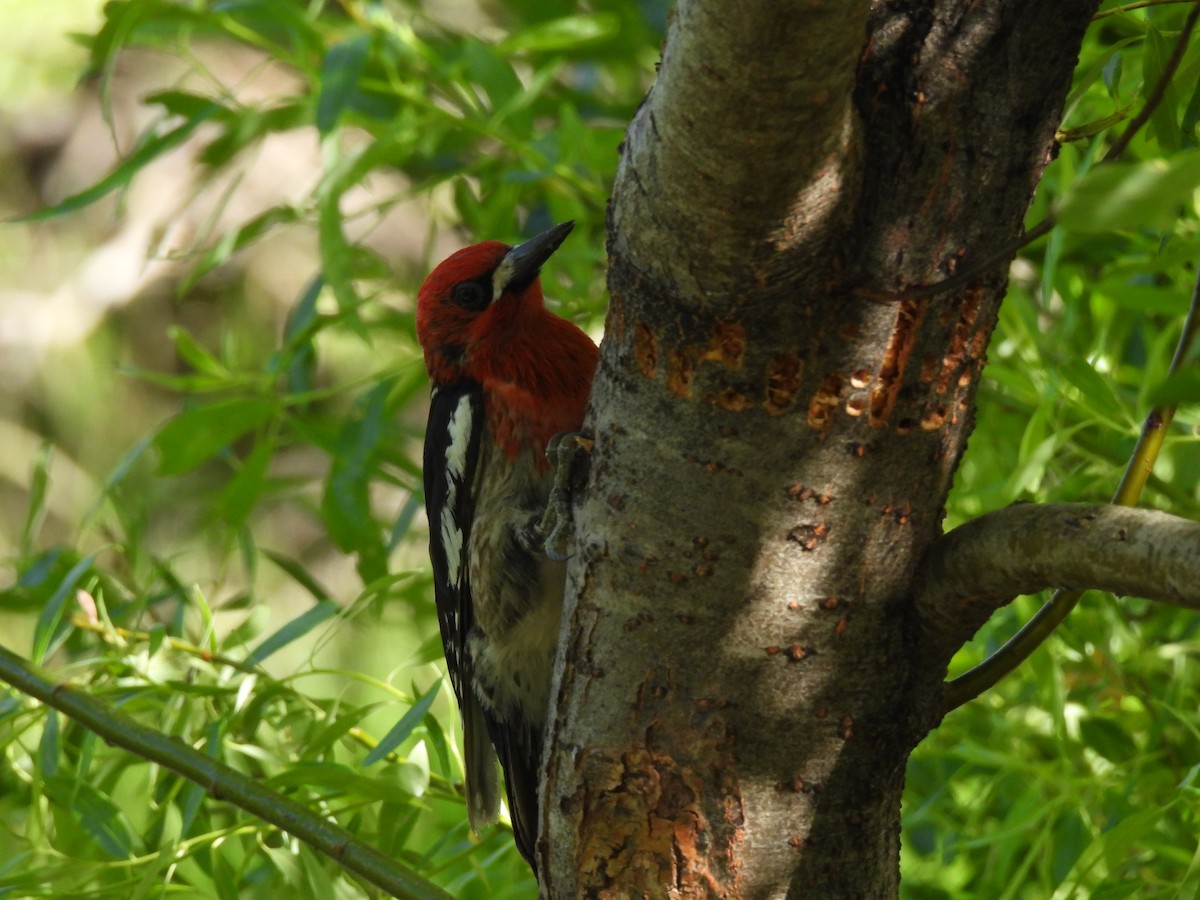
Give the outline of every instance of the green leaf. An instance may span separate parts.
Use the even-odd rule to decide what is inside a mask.
[[[329,592],[319,584],[314,577],[297,562],[274,551],[264,548],[262,551],[264,555],[278,566],[304,588],[315,598],[319,601],[330,601]]]
[[[288,394],[304,394],[310,392],[315,384],[317,353],[314,341],[318,319],[316,309],[317,303],[325,284],[324,279],[318,274],[308,284],[289,314],[284,333],[285,348],[273,356],[267,367],[273,372],[278,372],[282,364],[280,360],[286,360],[286,381]]]
[[[1151,127],[1161,147],[1170,153],[1184,146],[1175,111],[1179,104],[1177,90],[1173,80],[1168,82],[1162,100],[1151,112]],[[1153,90],[1162,76],[1173,49],[1151,21],[1147,19],[1147,39],[1143,54],[1143,75],[1147,93]]]
[[[1161,383],[1151,394],[1149,400],[1154,408],[1159,408],[1169,406],[1177,406],[1182,403],[1200,403],[1200,371],[1193,368],[1189,368],[1177,372]]]
[[[515,31],[498,46],[499,51],[504,54],[526,51],[531,52],[558,52],[575,50],[579,48],[615,37],[620,32],[620,21],[616,15],[600,13],[589,15],[567,16]]]
[[[421,771],[419,766],[404,762],[388,768],[398,770],[395,776],[365,775],[344,765],[324,762],[305,762],[295,764],[270,779],[269,783],[274,788],[308,787],[328,796],[348,796],[365,798],[375,801],[383,799],[402,803],[411,801],[414,794],[413,786],[420,788]]]
[[[1060,225],[1080,233],[1093,233],[1142,227],[1164,230],[1171,228],[1184,206],[1193,207],[1193,192],[1200,182],[1200,151],[1192,150],[1179,153],[1169,161],[1159,159],[1136,163],[1110,163],[1094,167],[1075,184],[1062,200],[1057,211]]]
[[[277,0],[214,0],[207,7],[232,40],[262,49],[268,58],[281,57],[303,71],[309,72],[323,50],[321,34],[314,28],[315,20],[311,13],[315,8],[307,4],[284,2]]]
[[[319,133],[323,136],[332,131],[353,97],[358,83],[362,75],[372,44],[372,37],[368,34],[359,34],[330,48],[324,59],[321,78],[321,91],[318,99],[315,120]]]
[[[385,401],[393,383],[391,378],[377,385],[357,402],[354,414],[343,426],[335,442],[333,460],[322,501],[322,513],[331,537],[339,548],[347,552],[382,552],[380,530],[371,516],[369,490],[376,455],[385,433],[383,421],[386,407]]]
[[[228,120],[222,133],[204,146],[197,156],[197,160],[201,165],[216,169],[231,161],[237,154],[269,133],[304,127],[311,124],[309,107],[300,103],[291,103],[280,106],[263,109],[255,108],[241,109],[234,118]]]
[[[366,767],[384,758],[407,739],[427,714],[440,689],[441,681],[439,680],[415,703],[363,760],[362,766]]]
[[[1110,871],[1120,866],[1135,846],[1142,844],[1162,818],[1162,809],[1144,809],[1125,818],[1104,832],[1086,848],[1077,861],[1069,877],[1063,883],[1064,888],[1076,888],[1082,885],[1089,871],[1103,861]],[[1070,896],[1071,892],[1063,895]]]
[[[448,779],[452,779],[449,743],[436,716],[426,718],[426,732],[429,742],[434,748],[439,774]]]
[[[29,500],[24,524],[21,530],[20,543],[20,556],[27,557],[32,552],[33,542],[39,532],[47,510],[47,499],[50,482],[49,469],[52,458],[52,445],[47,442],[41,446],[34,464],[34,469],[29,488]]]
[[[52,206],[27,215],[16,217],[15,221],[41,221],[71,213],[90,205],[114,190],[127,186],[136,175],[155,159],[183,143],[201,125],[221,112],[220,104],[209,103],[204,109],[182,124],[163,133],[149,137],[143,142],[111,172],[91,187],[72,195]]]
[[[412,667],[417,667],[437,662],[444,658],[444,650],[440,634],[436,632],[427,637],[413,654],[406,660],[406,664]]]
[[[98,33],[91,39],[90,67],[93,72],[109,73],[119,54],[135,41],[135,37],[145,37],[144,32],[155,31],[161,35],[169,33],[174,27],[193,27],[204,22],[202,16],[185,4],[160,0],[112,0],[104,6],[105,21]]]
[[[59,627],[64,617],[67,603],[74,601],[74,590],[78,582],[91,568],[96,554],[89,554],[81,559],[68,571],[39,616],[34,633],[32,660],[40,665],[53,647],[63,638],[59,633]]]
[[[257,442],[251,452],[241,464],[236,474],[224,487],[214,508],[215,516],[232,529],[240,529],[247,520],[267,485],[267,468],[275,454],[276,444],[272,439],[264,439]]]
[[[1182,316],[1186,309],[1187,299],[1174,287],[1132,283],[1126,277],[1107,279],[1097,284],[1095,290],[1122,307],[1143,314],[1151,313]]]
[[[1087,716],[1080,721],[1080,735],[1085,744],[1105,759],[1115,763],[1121,763],[1129,760],[1136,756],[1139,748],[1123,727],[1114,719],[1098,716]]]
[[[1105,85],[1111,100],[1118,102],[1120,98],[1120,85],[1123,68],[1123,55],[1119,52],[1114,52],[1105,64],[1102,71]]]
[[[154,438],[153,444],[159,455],[158,473],[162,475],[178,475],[187,472],[226,449],[233,441],[266,422],[277,410],[273,400],[250,397],[243,397],[187,409],[166,423]]]
[[[1197,127],[1200,122],[1200,79],[1197,79],[1195,87],[1185,108],[1180,126],[1183,140],[1188,147],[1196,147],[1198,140]]]
[[[306,286],[294,306],[289,313],[284,332],[284,336],[289,345],[297,339],[307,339],[309,329],[315,322],[317,318],[316,309],[317,301],[324,286],[324,279],[317,274]]]
[[[363,719],[378,708],[378,703],[341,711],[322,725],[306,740],[306,752],[309,757],[323,756],[331,751],[336,743],[341,740],[353,729],[360,726]]]
[[[194,337],[185,329],[179,326],[171,326],[168,330],[168,335],[173,342],[179,357],[196,371],[217,378],[229,378],[229,372],[225,366],[196,341]]]
[[[79,822],[98,847],[114,859],[126,859],[133,855],[134,845],[120,808],[112,799],[90,783],[77,777],[55,775],[46,779],[46,792],[55,804],[59,805]]]
[[[1061,366],[1060,370],[1065,379],[1080,392],[1086,407],[1110,420],[1120,422],[1124,420],[1124,408],[1113,390],[1111,380],[1102,377],[1093,367],[1083,360],[1077,359],[1070,359]]]
[[[111,497],[143,455],[152,442],[151,436],[147,435],[137,441],[129,451],[125,453],[105,478],[102,491],[84,515],[82,521],[81,530],[85,530],[100,514],[106,500]]]
[[[409,528],[423,505],[422,499],[419,494],[414,493],[409,496],[397,517],[390,534],[387,547],[389,552],[395,549],[408,533]]]
[[[255,666],[285,646],[298,639],[337,614],[339,608],[333,601],[322,601],[284,625],[259,644],[245,659],[245,665]]]
[[[523,86],[507,59],[504,51],[479,41],[469,40],[463,46],[463,56],[471,80],[485,91],[493,110],[504,106],[517,94],[522,91]]]
[[[198,116],[207,115],[219,120],[231,120],[237,117],[237,113],[210,97],[179,90],[169,90],[149,94],[143,101],[148,105],[159,105],[172,115],[187,119],[192,119]],[[218,106],[217,111],[210,110],[214,105]]]
[[[59,741],[60,731],[58,712],[51,708],[47,713],[38,749],[38,761],[41,772],[42,778],[52,778],[57,774],[60,749]]]
[[[302,847],[299,854],[303,873],[303,896],[312,900],[335,900],[340,896],[340,892],[336,889],[332,879],[316,856],[306,847]]]
[[[302,219],[302,211],[288,204],[270,208],[240,225],[225,232],[212,247],[205,251],[180,283],[179,292],[185,295],[205,275],[229,261],[232,256],[283,225],[291,224]]]

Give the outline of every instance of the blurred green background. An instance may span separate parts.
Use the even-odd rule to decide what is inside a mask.
[[[246,773],[288,790],[460,897],[535,897],[536,888],[502,828],[471,841],[457,792],[456,724],[443,676],[427,571],[418,469],[427,387],[411,323],[414,291],[433,261],[474,238],[516,239],[569,217],[579,224],[545,276],[558,309],[600,337],[604,308],[603,215],[623,130],[653,78],[669,6],[661,0],[502,3],[46,2],[0,4],[0,217],[0,253],[0,642]],[[904,816],[905,897],[1200,897],[1200,693],[1197,682],[1200,616],[1091,593],[1058,634],[1001,687],[951,716],[912,758]],[[1187,9],[1167,6],[1100,19],[1088,34],[1064,126],[1078,131],[1049,170],[1029,222],[1065,195],[1084,211],[1017,259],[980,400],[980,423],[957,479],[948,526],[1019,499],[1107,501],[1166,370],[1196,273],[1200,51],[1191,47],[1152,125],[1133,143],[1121,185],[1166,172],[1113,209],[1113,184],[1086,175],[1161,71]],[[0,896],[364,897],[361,885],[293,840],[7,691],[0,698]],[[1145,501],[1188,517],[1200,514],[1200,452],[1193,380]],[[1007,607],[954,663],[961,672],[995,649],[1045,598],[1036,596]]]

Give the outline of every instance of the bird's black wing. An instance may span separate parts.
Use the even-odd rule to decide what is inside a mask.
[[[495,820],[500,805],[495,753],[489,739],[488,723],[472,686],[471,660],[467,648],[467,639],[474,625],[473,600],[469,585],[467,552],[475,500],[473,492],[481,438],[485,427],[482,388],[478,383],[466,380],[455,385],[435,387],[432,393],[423,460],[426,507],[430,531],[430,555],[433,568],[435,599],[447,668],[464,723],[464,754],[469,822],[474,830]]]

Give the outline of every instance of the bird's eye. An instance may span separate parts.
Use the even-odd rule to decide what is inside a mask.
[[[468,281],[460,283],[453,288],[452,295],[456,304],[467,310],[476,311],[482,310],[487,304],[490,298],[488,290],[479,281]]]

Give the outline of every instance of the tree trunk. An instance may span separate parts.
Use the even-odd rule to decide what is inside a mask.
[[[976,386],[1005,284],[1006,260],[956,289],[915,299],[898,294],[961,273],[1018,237],[1035,185],[1054,151],[1053,136],[1094,0],[776,3],[680,2],[672,20],[658,81],[629,128],[609,214],[610,312],[586,430],[595,440],[580,508],[554,726],[547,763],[541,868],[547,896],[889,897],[897,895],[900,799],[908,753],[936,723],[946,654],[921,654],[910,595],[917,564],[939,531],[945,498],[971,427]]]

